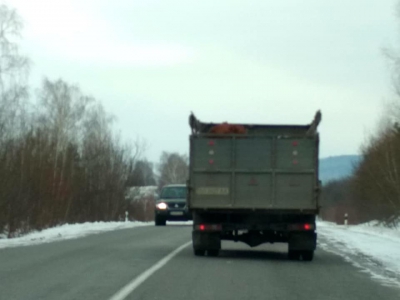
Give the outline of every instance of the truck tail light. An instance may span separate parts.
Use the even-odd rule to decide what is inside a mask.
[[[303,224],[292,224],[288,226],[288,229],[294,231],[310,231],[315,230],[315,225],[311,223],[305,223]]]
[[[314,227],[313,226],[312,224],[304,224],[304,230],[310,230]]]
[[[200,225],[195,225],[195,230],[206,231],[221,231],[222,229],[222,228],[221,224],[198,224]]]

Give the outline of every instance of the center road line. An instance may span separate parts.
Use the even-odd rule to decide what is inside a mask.
[[[173,258],[178,254],[185,248],[191,244],[191,241],[182,245],[169,254],[154,265],[150,268],[138,276],[130,282],[110,298],[109,300],[123,300],[129,295],[146,280],[157,271],[164,266]]]

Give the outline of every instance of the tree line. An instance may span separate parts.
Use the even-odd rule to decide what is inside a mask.
[[[345,213],[349,214],[350,221],[353,223],[359,223],[373,220],[377,220],[390,227],[398,226],[400,218],[400,131],[396,122],[392,125],[389,125],[374,136],[362,147],[362,159],[359,165],[355,166],[353,175],[349,178],[331,182],[323,187],[322,196],[322,216],[329,220],[341,222]]]
[[[379,221],[387,226],[391,227],[400,226],[400,111],[400,67],[400,59],[393,56],[391,60],[396,67],[394,70],[394,84],[396,88],[396,99],[390,103],[388,103],[379,123],[378,130],[372,135],[367,140],[361,147],[361,154],[362,158],[360,163],[354,167],[354,172],[351,177],[331,182],[325,185],[322,192],[322,217],[329,220],[339,222],[343,222],[345,213],[349,214],[349,222],[354,223],[367,222],[373,220]]]
[[[68,83],[61,79],[53,80],[45,78],[35,93],[35,101],[31,101],[32,96],[28,84],[28,77],[31,63],[28,57],[21,54],[19,44],[23,22],[16,11],[4,5],[0,5],[0,233],[11,237],[33,230],[38,230],[66,223],[119,220],[123,219],[130,204],[125,195],[127,187],[137,185],[157,185],[158,181],[164,184],[171,180],[181,182],[186,180],[179,167],[175,168],[177,160],[186,163],[186,157],[176,153],[163,153],[158,171],[162,175],[157,178],[153,171],[153,164],[144,159],[145,144],[139,140],[130,144],[124,143],[113,130],[113,119],[104,109],[100,102],[93,97],[84,93],[78,85]],[[178,172],[182,177],[170,177]]]
[[[338,222],[343,222],[344,214],[348,213],[350,223],[361,223],[376,220],[389,227],[400,227],[400,58],[398,49],[385,49],[384,53],[391,69],[393,93],[393,99],[384,105],[384,109],[377,126],[377,130],[367,138],[361,147],[361,162],[354,167],[353,175],[348,178],[327,183],[323,188],[321,200],[322,208],[321,214],[323,218]],[[397,6],[397,16],[400,16],[400,2]]]

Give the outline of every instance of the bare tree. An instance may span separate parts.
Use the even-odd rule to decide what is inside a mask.
[[[47,129],[45,130],[50,133],[50,138],[55,145],[53,155],[54,159],[53,162],[52,195],[55,200],[59,202],[68,201],[67,210],[65,214],[67,217],[72,199],[66,199],[67,195],[62,192],[66,182],[66,171],[74,172],[73,168],[67,170],[68,158],[71,148],[67,149],[68,146],[73,144],[79,145],[82,138],[82,131],[84,120],[88,107],[95,100],[92,98],[83,94],[77,86],[68,84],[60,79],[56,81],[51,81],[46,78],[43,82],[42,88],[38,92],[39,101],[38,112],[38,127]]]
[[[153,164],[146,160],[138,160],[135,164],[132,170],[129,175],[127,182],[127,187],[134,186],[149,186],[156,185],[155,177],[153,169]]]
[[[77,85],[71,85],[60,79],[55,81],[51,81],[46,78],[43,82],[42,88],[38,91],[38,95],[40,102],[38,114],[39,116],[39,120],[45,120],[45,126],[49,127],[52,132],[53,137],[57,144],[57,149],[59,150],[64,149],[69,141],[73,141],[79,143],[82,141],[82,132],[87,112],[95,102],[94,98],[83,94]]]
[[[158,168],[159,174],[159,186],[161,187],[166,184],[181,184],[185,183],[188,178],[188,157],[185,155],[181,155],[177,153],[173,153],[163,152],[161,156],[160,161]]]
[[[361,214],[364,221],[375,219],[381,220],[388,225],[393,225],[396,219],[400,218],[400,125],[400,58],[399,51],[395,49],[386,49],[385,53],[392,71],[392,84],[394,92],[394,99],[385,105],[382,115],[378,123],[376,132],[368,138],[361,148],[363,159],[356,169],[350,185],[353,204]],[[400,17],[400,1],[397,10]]]
[[[0,215],[0,230],[6,226],[11,227],[17,227],[17,222],[12,222],[22,208],[22,202],[26,202],[23,194],[21,188],[25,180],[23,170],[26,163],[26,151],[23,136],[28,126],[26,112],[26,101],[28,96],[27,79],[29,68],[29,63],[28,59],[20,54],[18,41],[21,36],[22,25],[22,21],[16,11],[2,4],[0,7],[0,158],[2,166],[0,169],[0,209],[2,212]]]
[[[363,158],[360,164],[356,167],[354,175],[349,186],[351,195],[352,205],[356,208],[360,215],[361,221],[367,221],[373,219],[383,221],[390,226],[400,215],[400,155],[398,150],[400,147],[400,131],[397,125],[387,121],[383,118],[384,121],[379,123],[378,129],[374,135],[370,136],[368,140],[363,144],[361,149]]]
[[[17,42],[22,28],[22,22],[15,10],[0,4],[0,234],[6,234],[10,237],[35,229],[40,229],[68,222],[102,221],[119,220],[129,204],[125,200],[125,191],[128,179],[135,165],[140,170],[145,182],[151,182],[152,166],[147,161],[137,164],[145,150],[145,141],[138,139],[130,146],[122,143],[120,137],[112,129],[113,119],[93,97],[84,94],[77,85],[70,84],[60,79],[53,81],[46,78],[37,93],[39,100],[29,119],[24,109],[28,103],[28,87],[26,81],[29,69],[29,60],[20,54]]]
[[[21,31],[23,26],[22,21],[16,11],[3,4],[0,7],[0,140],[3,140],[8,134],[14,133],[24,125],[21,121],[25,105],[24,101],[28,96],[27,78],[29,69],[29,62],[28,58],[20,54],[18,42],[21,35]]]

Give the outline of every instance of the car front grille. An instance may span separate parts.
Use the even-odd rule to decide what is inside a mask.
[[[166,203],[168,204],[168,208],[171,209],[178,209],[178,208],[180,209],[185,208],[186,204],[187,203],[175,202],[169,202],[171,203]]]

